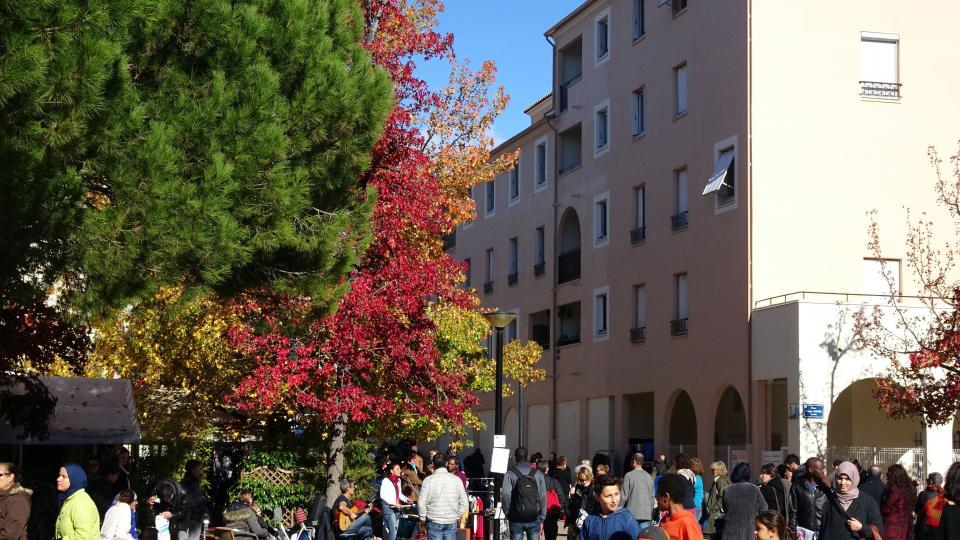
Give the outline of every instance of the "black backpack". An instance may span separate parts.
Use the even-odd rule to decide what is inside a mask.
[[[541,512],[540,505],[538,484],[536,478],[538,469],[532,467],[530,472],[526,475],[523,474],[515,467],[510,470],[517,476],[512,490],[509,517],[512,521],[521,522],[530,522],[539,518]]]

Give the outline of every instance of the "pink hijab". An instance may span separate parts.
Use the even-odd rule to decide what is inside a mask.
[[[836,470],[836,477],[843,474],[849,477],[852,482],[852,487],[846,491],[840,491],[836,486],[836,482],[834,485],[836,495],[844,510],[848,510],[854,500],[858,497],[859,493],[858,487],[860,479],[857,467],[850,462],[845,461],[838,466]]]

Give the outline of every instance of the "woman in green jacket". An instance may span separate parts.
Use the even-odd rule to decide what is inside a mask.
[[[73,463],[68,463],[61,467],[57,482],[57,488],[60,493],[59,498],[61,507],[56,524],[56,538],[64,540],[99,540],[100,534],[100,523],[98,509],[92,499],[85,491],[87,480],[85,472],[80,465]]]
[[[723,497],[724,490],[731,484],[726,465],[721,461],[716,461],[711,466],[711,470],[714,476],[713,484],[709,492],[706,502],[707,509],[709,513],[709,517],[704,524],[703,532],[708,535],[719,538],[718,524],[717,520],[721,518]]]

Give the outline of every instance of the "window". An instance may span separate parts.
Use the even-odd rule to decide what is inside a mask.
[[[675,181],[674,189],[675,193],[675,205],[674,214],[672,217],[672,230],[680,230],[687,227],[688,221],[688,208],[687,185],[687,168],[682,168],[674,171]]]
[[[515,237],[510,239],[509,244],[509,266],[508,285],[513,285],[517,283],[518,279],[518,239]]]
[[[632,135],[635,137],[642,135],[645,131],[645,92],[644,86],[632,92]]]
[[[887,297],[891,296],[891,293],[896,296],[901,294],[900,283],[900,261],[895,259],[874,259],[864,259],[864,294],[869,295],[877,295]]]
[[[560,70],[560,80],[558,106],[558,112],[563,113],[568,107],[568,88],[582,77],[582,40],[578,38],[574,41],[560,50],[559,68]]]
[[[634,188],[635,222],[633,231],[631,231],[631,242],[636,243],[645,239],[645,204],[646,200],[645,193],[645,186],[642,185]]]
[[[688,0],[672,0],[671,4],[672,8],[672,12],[673,16],[675,16],[681,13],[687,8]]]
[[[605,245],[608,241],[609,214],[608,216],[609,191],[594,197],[594,246]]]
[[[516,316],[508,325],[505,332],[504,341],[505,344],[508,344],[513,341],[519,339],[518,328],[518,323],[519,315],[516,309],[512,311]]]
[[[489,180],[485,185],[485,215],[488,216],[495,214],[495,180]]]
[[[595,111],[595,131],[596,135],[595,148],[595,153],[608,149],[608,130],[609,126],[608,107],[604,106]]]
[[[472,267],[472,263],[470,258],[466,258],[464,261],[465,268],[464,269],[465,278],[464,283],[464,287],[467,288],[471,287]]]
[[[728,204],[734,201],[735,189],[735,184],[734,163],[735,153],[734,148],[729,147],[722,150],[718,153],[715,165],[712,173],[702,194],[706,195],[716,191],[719,205],[723,205]]]
[[[490,294],[493,290],[494,268],[493,269],[494,261],[494,252],[493,248],[489,248],[486,252],[486,264],[485,275],[484,290],[485,294]]]
[[[596,59],[598,63],[608,58],[609,48],[609,8],[599,15],[595,20],[596,32]]]
[[[861,70],[860,77],[861,95],[870,97],[889,98],[899,98],[898,57],[898,48],[899,36],[895,34],[885,34],[869,32],[861,32]]]
[[[575,302],[558,306],[557,311],[559,334],[557,341],[558,346],[568,345],[580,342],[580,301]]]
[[[594,290],[593,299],[594,297],[594,338],[605,338],[608,334],[609,310],[609,286],[604,286]]]
[[[687,64],[683,63],[674,68],[675,98],[675,105],[674,116],[680,116],[686,113],[688,109],[688,98],[687,75]]]
[[[639,39],[645,35],[645,21],[644,0],[633,0],[633,39],[635,40]]]
[[[535,240],[535,265],[543,265],[545,262],[545,227],[541,226],[536,229]]]
[[[631,341],[635,343],[645,342],[646,316],[646,294],[645,285],[641,285],[634,286],[634,314],[633,329],[631,333]]]
[[[519,185],[520,187],[520,165],[519,160],[514,164],[514,168],[510,172],[510,199],[511,203],[517,202],[520,196]]]
[[[594,132],[595,136],[594,147],[594,157],[598,156],[606,152],[609,148],[610,116],[609,117],[610,100],[607,99],[594,107]]]
[[[560,145],[561,155],[560,159],[561,163],[560,174],[564,174],[581,166],[581,147],[582,141],[581,130],[582,132],[581,124],[577,124],[560,134]]]
[[[530,326],[528,335],[531,340],[536,342],[544,349],[549,349],[550,345],[550,309],[531,314],[529,317]]]
[[[675,303],[675,314],[674,319],[671,324],[671,333],[674,335],[685,335],[687,332],[688,308],[688,292],[687,275],[684,273],[674,275]]]
[[[546,171],[547,157],[547,145],[545,140],[537,143],[535,149],[535,191],[539,188],[543,188],[546,184],[547,175]]]

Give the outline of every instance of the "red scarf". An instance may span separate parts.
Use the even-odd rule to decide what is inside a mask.
[[[935,496],[930,498],[925,505],[926,521],[926,525],[933,527],[939,527],[942,513],[945,503],[945,498],[941,491]]]
[[[401,503],[400,496],[400,481],[399,477],[393,475],[392,473],[388,473],[387,479],[394,485],[396,496],[395,500],[395,504],[399,507]]]

